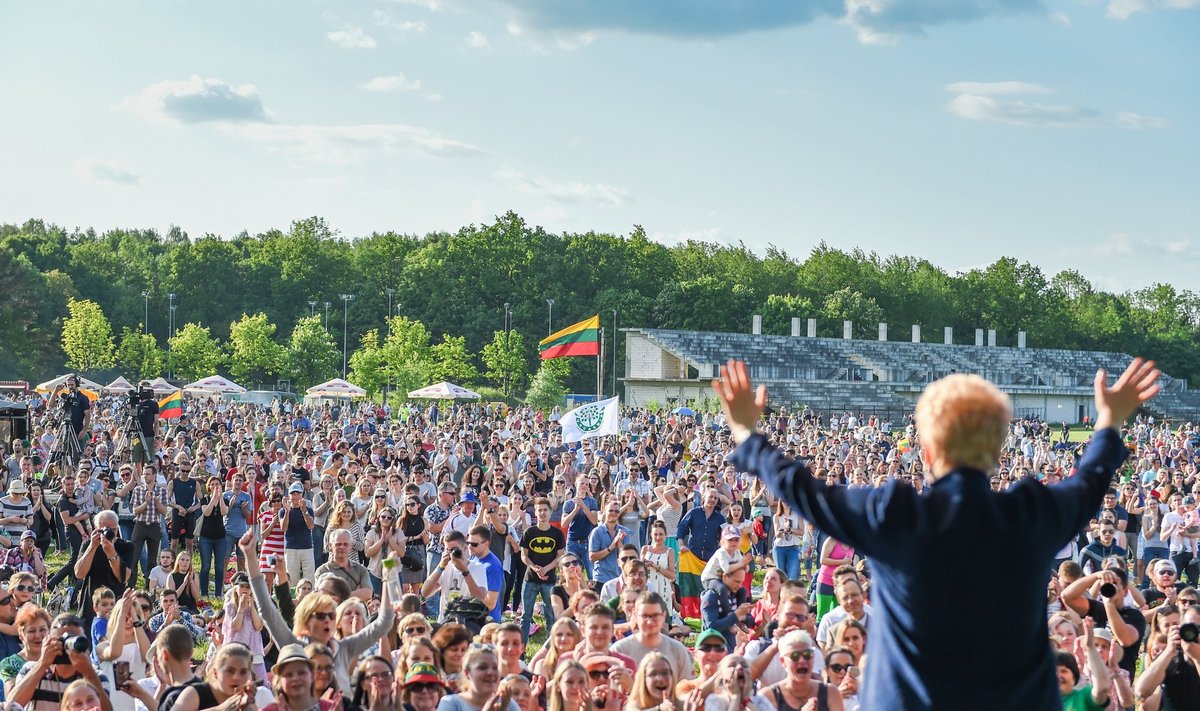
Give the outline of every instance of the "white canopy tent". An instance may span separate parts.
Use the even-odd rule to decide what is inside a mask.
[[[366,390],[340,378],[336,378],[314,386],[306,390],[306,395],[310,397],[343,398],[366,397]]]
[[[179,389],[170,383],[164,378],[160,376],[150,382],[150,385],[156,394],[160,394],[162,395],[169,394]]]
[[[188,393],[215,394],[238,394],[246,392],[245,388],[222,376],[218,375],[213,375],[183,386],[184,391]]]
[[[467,399],[471,400],[480,399],[480,394],[449,382],[444,381],[439,383],[409,392],[408,397],[416,399],[444,399],[448,400]]]
[[[57,388],[64,385],[68,377],[70,377],[74,374],[63,374],[53,379],[40,384],[35,387],[35,391],[45,393],[53,392]],[[79,378],[79,388],[98,394],[103,390],[103,386],[82,376],[74,376]]]
[[[131,383],[122,376],[120,376],[103,388],[104,392],[109,393],[125,393],[134,389]]]

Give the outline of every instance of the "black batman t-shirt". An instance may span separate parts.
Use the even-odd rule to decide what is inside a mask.
[[[564,550],[566,546],[564,534],[560,529],[552,525],[543,530],[534,524],[524,532],[520,544],[522,550],[527,551],[529,560],[536,568],[553,563],[560,551]],[[556,582],[556,571],[551,570],[545,578],[539,575],[530,567],[525,574],[527,582],[542,584]]]

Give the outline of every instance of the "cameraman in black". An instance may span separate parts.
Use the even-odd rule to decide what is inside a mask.
[[[1200,606],[1183,607],[1182,624],[1172,626],[1169,630],[1167,648],[1144,668],[1134,687],[1138,701],[1144,701],[1158,694],[1160,711],[1180,711],[1200,708]]]
[[[159,406],[149,382],[144,380],[138,384],[135,396],[130,397],[130,402],[137,428],[137,434],[133,439],[131,450],[131,458],[134,468],[135,478],[141,479],[143,465],[154,461],[156,453],[154,446],[155,439],[158,435]]]
[[[113,711],[110,698],[114,690],[108,679],[92,665],[90,658],[91,645],[82,619],[72,613],[64,613],[55,618],[37,660],[26,662],[15,677],[8,700],[30,711],[50,711],[59,709],[63,690],[76,679],[85,679],[95,688],[104,692],[100,694],[102,711]]]
[[[64,411],[71,425],[70,434],[77,439],[76,446],[71,446],[61,443],[62,451],[66,454],[71,469],[75,468],[78,464],[82,455],[82,446],[79,444],[87,438],[90,416],[91,402],[88,397],[79,390],[79,380],[77,376],[71,375],[66,382],[67,391],[59,396]]]

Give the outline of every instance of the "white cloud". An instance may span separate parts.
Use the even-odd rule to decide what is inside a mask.
[[[121,185],[131,186],[139,184],[140,176],[131,168],[117,160],[105,160],[101,161],[80,161],[75,164],[75,173],[80,177],[90,180]]]
[[[1052,21],[1063,26],[1070,26],[1071,22],[1070,18],[1065,12],[1059,11],[1052,11],[1048,13],[1047,17]]]
[[[409,80],[402,74],[395,75],[375,77],[360,86],[364,90],[381,93],[419,90],[421,87],[421,80]]]
[[[1095,255],[1128,259],[1143,259],[1158,263],[1165,258],[1178,259],[1183,258],[1192,259],[1196,253],[1189,239],[1169,240],[1155,240],[1132,236],[1123,232],[1110,234],[1093,249]]]
[[[266,122],[272,119],[271,114],[266,110],[256,87],[250,83],[235,87],[214,78],[204,79],[198,76],[182,81],[167,80],[150,85],[139,94],[121,101],[122,108],[140,113],[152,119],[166,119],[183,123],[222,122]]]
[[[1117,125],[1128,128],[1136,129],[1147,128],[1160,128],[1166,125],[1166,120],[1159,117],[1145,116],[1132,112],[1119,112],[1116,117],[1116,121]]]
[[[400,124],[372,124],[335,126],[321,125],[301,125],[259,124],[238,127],[237,134],[251,141],[278,148],[287,153],[318,162],[337,164],[355,163],[382,152],[393,152],[415,150],[438,157],[469,157],[484,154],[483,150],[467,143],[439,136],[428,129]]]
[[[398,4],[415,6],[420,7],[432,12],[435,12],[439,10],[441,6],[441,0],[391,0],[391,2]]]
[[[1040,85],[1018,81],[1001,81],[999,82],[957,82],[949,84],[945,87],[946,91],[958,94],[991,95],[1026,94],[1045,94],[1052,93],[1049,89]]]
[[[496,176],[513,186],[523,193],[542,196],[556,201],[568,203],[591,203],[612,206],[621,206],[631,202],[630,194],[625,188],[601,183],[592,183],[572,182],[562,183],[527,177],[523,173],[509,169],[497,171]]]
[[[441,94],[437,93],[432,93],[426,96],[427,100],[434,103],[441,102],[444,98]]]
[[[964,119],[1032,127],[1067,127],[1102,126],[1132,129],[1157,128],[1167,125],[1165,119],[1128,112],[1121,112],[1113,116],[1092,108],[1057,104],[1036,103],[1010,97],[1020,94],[1051,94],[1050,89],[1040,85],[1017,81],[998,82],[958,82],[947,85],[945,90],[956,94],[946,106],[950,112]]]
[[[391,17],[391,15],[383,11],[377,10],[372,13],[377,26],[383,27],[405,33],[410,32],[425,32],[427,29],[427,25],[424,21],[402,20],[397,20]]]
[[[478,49],[486,47],[488,44],[488,39],[483,33],[476,31],[472,31],[467,35],[466,42],[467,46]]]
[[[556,33],[555,40],[555,44],[559,49],[568,50],[575,50],[589,46],[594,43],[596,36],[594,32],[585,32],[576,34],[566,34]]]
[[[353,49],[366,49],[375,48],[377,44],[376,40],[372,37],[366,34],[361,27],[349,27],[343,30],[338,30],[327,33],[327,38],[342,48]]]
[[[1148,12],[1161,9],[1184,10],[1200,7],[1200,0],[1110,0],[1107,6],[1106,14],[1110,17],[1117,19],[1124,20],[1139,12]]]

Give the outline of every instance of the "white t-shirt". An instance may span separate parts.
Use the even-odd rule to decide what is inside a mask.
[[[742,560],[743,555],[739,550],[732,553],[727,552],[723,548],[719,548],[706,563],[702,571],[701,582],[718,579],[733,565]]]
[[[770,685],[778,683],[786,679],[786,673],[777,651],[763,672],[758,678],[759,689],[764,688]],[[764,652],[771,643],[765,639],[760,639],[752,642],[748,645],[745,656],[747,660],[752,661]],[[824,668],[823,655],[814,649],[811,670],[814,675],[820,676]]]
[[[1195,552],[1195,543],[1196,539],[1191,539],[1181,535],[1185,529],[1185,519],[1178,512],[1172,511],[1165,514],[1162,519],[1161,528],[1166,529],[1173,525],[1178,527],[1176,533],[1169,538],[1169,548],[1171,553],[1177,553],[1183,551]]]
[[[444,621],[447,601],[466,596],[471,596],[463,574],[453,565],[447,565],[446,569],[441,573],[439,584],[441,599],[438,622]],[[487,574],[485,566],[477,560],[470,560],[468,564],[468,572],[480,588],[487,590]]]

